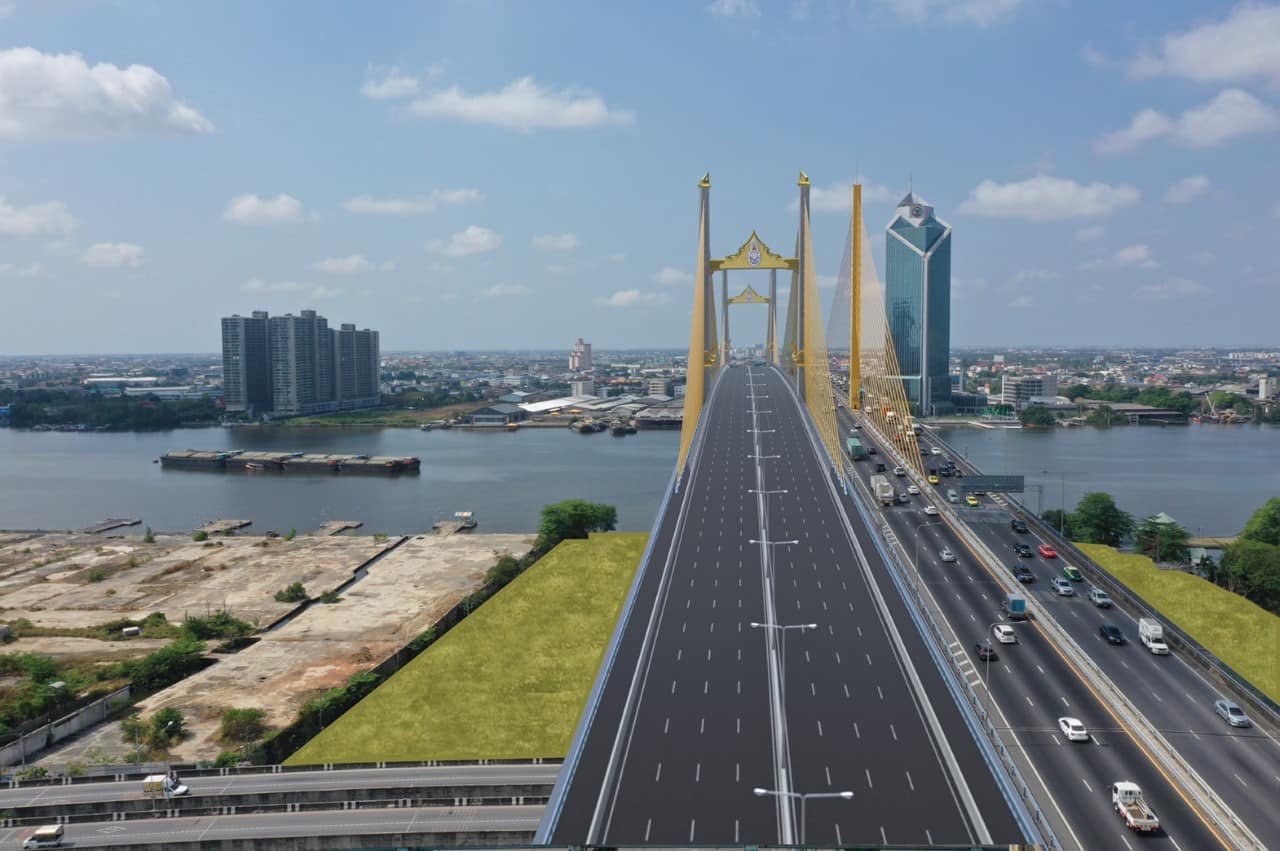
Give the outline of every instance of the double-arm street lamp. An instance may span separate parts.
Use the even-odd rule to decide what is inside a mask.
[[[807,793],[787,792],[757,787],[753,789],[753,794],[758,797],[769,796],[799,799],[801,808],[800,819],[800,830],[799,841],[801,845],[806,845],[806,800],[823,798],[850,800],[854,797],[853,791]]]

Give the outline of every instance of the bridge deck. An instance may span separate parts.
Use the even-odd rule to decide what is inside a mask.
[[[774,800],[753,796],[752,787],[777,788],[766,633],[749,625],[771,620],[759,539],[800,543],[773,547],[772,600],[778,624],[817,623],[817,630],[789,633],[785,642],[783,717],[791,788],[800,792],[854,791],[853,800],[815,800],[808,804],[806,840],[811,843],[978,843],[983,832],[969,815],[976,808],[995,842],[1022,841],[1017,826],[872,547],[855,548],[843,511],[827,484],[828,472],[808,439],[803,413],[777,372],[736,368],[724,371],[705,412],[705,440],[681,498],[668,504],[638,598],[551,838],[556,844],[590,840],[610,844],[773,843],[783,835]],[[769,496],[763,525],[752,487],[788,492]],[[875,603],[872,581],[888,604],[888,621]],[[907,673],[912,666],[924,690],[918,694]],[[941,736],[927,720],[926,703],[936,715]],[[649,653],[642,652],[653,613]],[[895,624],[904,652],[895,647]],[[758,410],[752,434],[752,402]]]

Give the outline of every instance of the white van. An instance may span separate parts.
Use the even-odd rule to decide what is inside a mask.
[[[30,849],[61,847],[64,829],[62,824],[39,827],[23,841],[22,849]]]

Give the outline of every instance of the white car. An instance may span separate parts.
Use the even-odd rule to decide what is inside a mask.
[[[939,556],[940,560],[945,563],[952,563],[956,561],[956,555],[948,548],[944,548],[940,551]]]
[[[1059,577],[1052,580],[1052,585],[1057,594],[1061,596],[1075,596],[1075,592],[1071,583],[1063,578]]]
[[[997,641],[1000,643],[1008,644],[1017,643],[1017,638],[1012,627],[1007,624],[994,624],[992,627],[992,632]]]
[[[1069,741],[1088,741],[1090,737],[1085,727],[1080,720],[1072,717],[1062,717],[1058,719],[1058,725],[1063,734],[1067,737]]]
[[[920,495],[920,490],[918,486],[914,484],[909,484],[907,490],[908,494],[915,495]]]
[[[924,508],[924,513],[929,516],[937,516],[938,512],[936,508],[932,505],[926,505]]]
[[[932,447],[930,451],[932,455],[941,455],[942,451],[937,447]]]

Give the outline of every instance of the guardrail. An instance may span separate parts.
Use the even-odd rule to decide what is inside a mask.
[[[1184,658],[1190,657],[1200,669],[1222,680],[1225,685],[1236,690],[1236,696],[1263,715],[1276,727],[1280,727],[1280,703],[1267,695],[1165,616],[1138,594],[1095,562],[1056,529],[1045,522],[1014,496],[1006,494],[1012,511],[1018,514],[1039,533],[1053,541],[1059,550],[1069,553],[1082,566],[1092,582],[1107,591],[1109,595],[1133,616],[1155,618],[1163,625],[1166,641],[1177,649],[1184,651]],[[982,476],[982,471],[966,458],[960,458],[953,446],[935,433],[930,433],[934,441],[944,444],[969,472]]]

